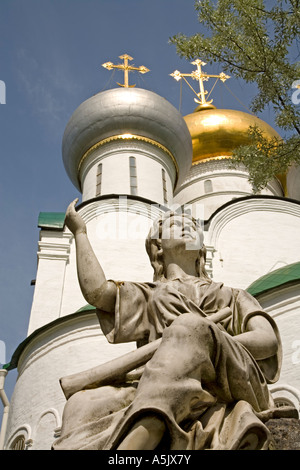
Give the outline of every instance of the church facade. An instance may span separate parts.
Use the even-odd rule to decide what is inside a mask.
[[[140,281],[152,281],[153,272],[145,250],[145,239],[152,223],[163,211],[182,209],[189,211],[203,222],[204,240],[207,250],[206,269],[213,280],[249,291],[274,318],[280,330],[283,346],[282,378],[270,388],[277,404],[292,404],[299,410],[300,396],[300,168],[292,168],[288,174],[275,177],[260,194],[253,194],[245,168],[233,168],[230,163],[232,152],[237,146],[247,142],[247,128],[255,124],[270,138],[278,134],[268,124],[249,114],[233,110],[219,110],[210,104],[201,105],[192,113],[184,117],[163,97],[144,89],[123,87],[111,89],[97,94],[82,103],[74,112],[65,129],[62,149],[64,165],[69,178],[82,195],[78,210],[86,223],[90,241],[108,279]],[[83,298],[77,278],[74,238],[64,224],[64,211],[57,213],[39,213],[40,238],[38,244],[38,267],[27,338],[18,346],[7,369],[18,368],[18,378],[11,401],[3,448],[48,449],[59,435],[65,399],[59,383],[60,378],[98,365],[134,349],[135,343],[110,345],[101,332],[95,311]]]

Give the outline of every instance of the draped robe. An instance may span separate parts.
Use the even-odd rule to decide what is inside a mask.
[[[53,449],[115,449],[134,423],[141,417],[148,415],[158,416],[166,423],[166,433],[159,447],[172,450],[266,448],[269,437],[268,430],[259,418],[260,413],[275,407],[267,384],[275,382],[279,376],[281,361],[281,341],[276,324],[253,297],[245,291],[195,277],[184,279],[169,280],[150,283],[116,282],[117,294],[114,314],[97,311],[102,330],[111,344],[136,341],[139,346],[162,337],[161,345],[145,366],[139,380],[103,386],[92,390],[79,391],[69,398],[65,406],[61,436],[53,445]],[[246,332],[249,320],[256,315],[264,317],[271,325],[278,341],[278,349],[275,355],[257,362],[244,346],[234,340],[234,336]],[[228,306],[233,314],[216,325],[209,320],[209,316]]]

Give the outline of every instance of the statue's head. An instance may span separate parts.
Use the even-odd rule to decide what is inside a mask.
[[[160,280],[164,278],[164,253],[162,240],[166,238],[173,238],[173,242],[178,236],[178,241],[184,242],[186,250],[192,251],[194,255],[195,269],[197,275],[202,278],[210,280],[205,268],[206,254],[206,249],[203,243],[203,231],[200,222],[187,213],[178,213],[169,211],[154,221],[153,225],[149,232],[146,242],[146,249],[152,266],[154,270],[154,281]],[[194,237],[188,236],[191,229],[193,231]],[[174,223],[178,225],[176,229],[171,228]]]

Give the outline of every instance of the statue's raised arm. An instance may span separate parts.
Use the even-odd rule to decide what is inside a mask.
[[[106,277],[89,241],[87,235],[87,230],[86,225],[80,214],[77,212],[75,207],[79,199],[74,199],[67,208],[65,219],[65,224],[73,234],[75,239],[76,249],[77,268],[78,278],[81,290],[84,297],[88,303],[98,308],[107,312],[113,312],[115,303],[116,289],[115,284],[106,282]]]

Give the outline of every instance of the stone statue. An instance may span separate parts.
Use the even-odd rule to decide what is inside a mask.
[[[200,224],[189,215],[168,212],[155,222],[146,241],[146,248],[155,273],[153,283],[119,282],[107,280],[88,240],[85,223],[75,209],[77,199],[68,208],[65,222],[75,238],[79,284],[88,303],[94,306],[103,332],[111,343],[136,341],[138,349],[108,364],[61,379],[61,384],[68,400],[64,410],[61,436],[53,444],[53,449],[187,450],[210,449],[268,449],[269,432],[264,422],[277,413],[267,384],[278,380],[281,361],[281,343],[276,324],[253,297],[243,290],[227,287],[210,279],[205,270],[205,249]]]

